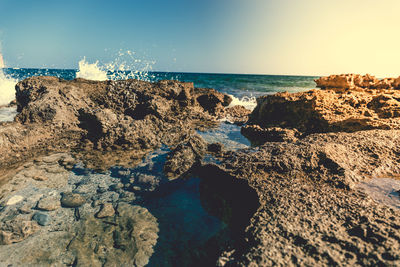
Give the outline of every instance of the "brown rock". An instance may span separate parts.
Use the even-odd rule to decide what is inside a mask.
[[[295,142],[301,134],[295,129],[287,129],[276,127],[267,128],[263,128],[258,125],[247,125],[241,128],[241,133],[245,136],[250,140],[258,140],[262,143],[267,142]]]
[[[115,165],[115,157],[119,160],[119,164],[131,165],[133,158],[140,158],[144,152],[164,144],[175,146],[181,142],[182,137],[192,132],[197,128],[216,124],[221,115],[225,114],[225,107],[232,101],[229,96],[210,89],[202,89],[194,88],[193,83],[185,83],[174,81],[162,81],[155,83],[135,80],[119,81],[92,81],[81,79],[70,81],[65,81],[55,77],[32,77],[18,83],[16,87],[17,104],[19,113],[15,122],[3,125],[0,130],[0,168],[6,167],[11,169],[20,162],[44,153],[62,151],[68,151],[72,148],[85,148],[73,156],[91,166],[95,159],[104,162],[93,167],[105,169],[109,166]],[[131,151],[127,157],[101,155],[105,152],[123,151]],[[57,162],[69,168],[74,162],[64,162],[62,156]],[[104,165],[105,161],[109,161],[109,165]],[[59,172],[56,168],[50,171]],[[102,151],[97,154],[94,150]]]
[[[256,124],[263,128],[272,127],[291,128],[295,128],[302,132],[308,133],[319,132],[337,132],[341,131],[352,132],[361,130],[376,129],[400,129],[400,91],[394,90],[387,90],[383,92],[377,90],[363,91],[348,91],[348,93],[343,93],[330,90],[310,90],[310,91],[291,94],[286,92],[257,98],[257,106],[250,116],[250,124]]]
[[[41,210],[52,211],[57,209],[60,208],[60,201],[59,197],[51,196],[47,196],[49,197],[45,197],[39,200],[37,204],[37,208]]]
[[[167,160],[164,166],[164,171],[166,175],[169,179],[175,179],[180,177],[184,175],[190,171],[196,164],[199,164],[201,159],[205,153],[207,148],[205,142],[199,135],[195,135],[190,137],[186,143],[179,144],[176,148],[169,153]]]
[[[110,203],[106,203],[104,204],[103,204],[100,210],[96,215],[97,218],[104,218],[113,216],[115,213],[115,211],[112,204]]]
[[[247,122],[249,114],[251,113],[251,111],[240,105],[237,105],[232,107],[226,108],[226,115],[225,115],[227,120],[234,123],[238,125],[242,125]]]
[[[61,200],[61,202],[62,206],[72,208],[78,207],[86,203],[86,200],[82,195],[73,193],[63,193]]]
[[[36,232],[39,228],[38,224],[33,221],[28,221],[21,219],[13,219],[15,220],[2,222],[0,226],[0,245],[8,245],[14,243],[20,242]]]

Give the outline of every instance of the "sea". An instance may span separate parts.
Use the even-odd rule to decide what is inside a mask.
[[[104,173],[96,173],[77,164],[69,175],[68,184],[83,184],[97,188],[98,184],[109,183],[111,187],[103,194],[97,193],[95,189],[87,193],[91,198],[102,199],[103,195],[113,194],[119,196],[113,191],[114,185],[126,182],[127,178],[117,173],[128,173],[130,177],[150,177],[159,183],[158,188],[151,192],[135,191],[136,200],[132,201],[131,205],[139,205],[147,209],[156,219],[159,229],[157,243],[149,260],[148,266],[212,266],[214,262],[205,263],[215,257],[221,247],[226,248],[237,241],[236,218],[216,211],[230,211],[226,214],[238,214],[246,223],[251,219],[241,215],[242,208],[248,212],[250,206],[246,204],[241,208],[234,206],[231,197],[237,198],[236,194],[230,195],[226,187],[233,187],[226,182],[219,185],[220,177],[212,177],[208,180],[193,176],[186,179],[168,180],[163,173],[163,166],[170,150],[168,147],[162,147],[146,157],[140,165],[127,168],[116,166]],[[15,84],[19,81],[34,76],[53,76],[68,80],[83,78],[94,80],[115,80],[133,78],[149,81],[170,80],[193,82],[196,87],[216,89],[233,97],[232,105],[242,105],[251,110],[255,108],[257,97],[283,91],[294,92],[305,91],[315,87],[314,79],[319,77],[304,76],[198,73],[158,72],[144,69],[127,70],[121,67],[113,69],[103,66],[98,62],[90,63],[84,59],[79,62],[77,69],[13,68],[0,68],[0,121],[12,121],[17,113],[15,107],[6,107],[15,97]],[[248,148],[252,145],[240,132],[240,127],[224,121],[218,128],[198,133],[208,142],[222,142],[226,149],[233,150]],[[33,185],[32,188],[18,189],[6,198],[16,195],[21,195],[28,199],[39,192],[48,193],[46,188],[37,188]],[[50,226],[62,221],[68,210],[63,208],[60,212],[47,212],[51,219]],[[21,242],[18,249],[12,252],[16,255],[30,249],[29,242]],[[205,161],[217,163],[216,159],[206,157]],[[0,257],[0,264],[9,260]],[[118,205],[119,197],[111,204]],[[52,232],[46,232],[47,236],[52,237]],[[240,191],[248,187],[242,185]],[[221,190],[228,193],[220,195]],[[109,247],[111,252],[117,248]]]

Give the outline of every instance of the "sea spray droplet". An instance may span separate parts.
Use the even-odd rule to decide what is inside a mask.
[[[91,80],[118,80],[135,79],[147,81],[153,81],[156,75],[152,74],[151,75],[152,67],[155,63],[154,61],[142,59],[135,57],[135,53],[129,50],[127,51],[119,50],[112,61],[106,64],[102,64],[97,61],[94,63],[89,63],[86,59],[86,57],[79,61],[79,69],[76,74],[76,78],[83,78]]]

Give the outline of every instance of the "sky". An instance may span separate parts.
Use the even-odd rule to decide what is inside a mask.
[[[237,73],[299,75],[323,75],[345,73],[370,73],[379,77],[400,76],[400,20],[398,16],[400,1],[396,0],[193,0],[134,0],[128,1],[78,0],[0,0],[0,35],[1,49],[7,66],[14,67],[77,68],[79,60],[86,56],[88,61],[106,63],[114,60],[118,51],[134,51],[136,58],[151,62],[153,70],[184,72]]]

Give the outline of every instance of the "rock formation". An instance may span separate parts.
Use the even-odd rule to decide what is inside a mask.
[[[205,176],[228,176],[232,179],[243,179],[258,193],[259,207],[242,237],[246,242],[237,244],[220,254],[218,266],[254,266],[295,265],[306,266],[398,265],[400,261],[400,225],[397,219],[400,215],[400,210],[375,201],[358,187],[359,183],[366,182],[373,177],[397,177],[400,173],[400,121],[399,116],[400,96],[395,79],[378,80],[371,76],[349,75],[339,75],[317,79],[317,85],[322,88],[300,93],[279,93],[258,98],[256,108],[250,116],[249,123],[242,128],[242,133],[252,139],[260,147],[222,153],[219,157],[220,165],[205,165],[203,171],[215,170]]]
[[[231,101],[230,97],[211,89],[202,89],[194,88],[192,83],[184,83],[173,81],[162,81],[155,83],[135,80],[98,82],[81,79],[70,81],[61,80],[55,77],[32,77],[20,82],[16,86],[16,99],[19,113],[16,118],[14,123],[3,123],[0,129],[0,169],[11,169],[15,164],[35,155],[49,151],[68,150],[79,147],[82,153],[90,151],[80,158],[90,161],[90,157],[102,163],[92,167],[106,168],[115,164],[117,158],[120,164],[129,163],[135,158],[141,158],[144,154],[162,144],[176,145],[181,141],[181,137],[188,134],[194,135],[194,129],[216,124],[218,119],[225,111],[224,106],[228,106]],[[107,156],[105,151],[112,155]]]
[[[0,196],[6,195],[0,230],[0,243],[5,244],[15,243],[15,248],[6,247],[0,254],[19,260],[17,251],[32,246],[29,242],[41,241],[24,263],[59,262],[60,253],[65,264],[132,265],[142,266],[148,263],[161,228],[147,209],[131,204],[140,190],[153,190],[160,182],[154,175],[120,169],[116,174],[122,178],[118,181],[92,174],[83,181],[79,175],[67,175],[65,169],[73,168],[74,160],[81,160],[88,166],[99,169],[128,165],[133,167],[143,155],[165,143],[163,172],[172,180],[193,173],[201,177],[200,194],[207,195],[202,204],[213,216],[219,217],[236,235],[227,243],[210,240],[206,247],[218,250],[217,266],[251,266],[294,265],[321,266],[342,265],[400,265],[400,210],[375,201],[357,186],[373,177],[392,177],[400,174],[400,94],[398,79],[378,79],[368,75],[338,75],[317,79],[318,89],[293,94],[281,93],[258,98],[257,105],[241,131],[259,146],[228,152],[220,143],[208,144],[194,131],[216,125],[221,117],[239,123],[245,123],[247,112],[240,108],[227,108],[231,98],[214,90],[193,88],[193,84],[170,81],[151,83],[136,80],[95,82],[84,80],[65,81],[49,77],[30,78],[17,84],[17,102],[19,113],[14,123],[2,123],[0,132],[0,177],[17,173],[13,182],[2,188]],[[34,233],[46,226],[59,236],[59,244],[52,253],[46,254],[54,240],[48,242]],[[19,166],[28,159],[42,153],[62,150],[68,152],[40,158],[35,162]],[[29,202],[27,196],[33,186],[42,194]],[[9,196],[21,186],[29,188],[22,197]],[[215,163],[201,161],[205,154],[213,154]],[[33,209],[41,209],[40,215],[32,219]],[[49,188],[57,188],[56,194],[49,194]],[[59,216],[60,210],[69,215],[64,218]],[[73,225],[72,235],[68,227]]]
[[[264,132],[273,127],[277,127],[289,129],[296,129],[303,134],[330,132],[350,132],[375,129],[400,129],[400,92],[397,88],[396,79],[386,88],[379,84],[390,79],[378,80],[372,76],[348,75],[334,75],[316,80],[317,86],[323,90],[314,89],[306,92],[292,93],[284,92],[257,98],[257,106],[250,116],[249,122],[242,132],[246,136],[253,139],[263,139],[268,140]]]

